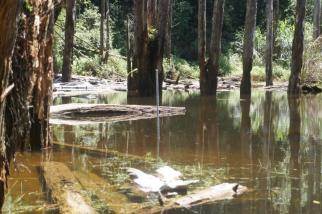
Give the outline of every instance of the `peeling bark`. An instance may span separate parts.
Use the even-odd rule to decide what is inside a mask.
[[[16,0],[1,0],[0,3],[0,68],[0,93],[1,97],[0,106],[0,141],[1,145],[0,152],[0,208],[2,207],[4,200],[4,189],[6,181],[6,178],[9,172],[8,170],[10,158],[12,154],[10,147],[5,140],[5,124],[6,126],[5,120],[6,96],[5,92],[8,86],[10,71],[11,73],[11,59],[16,38],[17,26],[17,19],[19,14],[20,6],[20,1]]]

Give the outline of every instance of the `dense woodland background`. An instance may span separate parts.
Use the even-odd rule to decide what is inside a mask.
[[[129,15],[131,26],[133,26],[133,5],[131,0],[117,1],[119,0],[110,0],[110,34],[109,41],[111,56],[106,66],[100,64],[100,57],[98,52],[100,45],[100,1],[81,0],[77,2],[75,36],[75,45],[73,61],[73,71],[75,74],[88,75],[94,75],[107,78],[114,76],[126,77],[126,59],[118,56],[126,56],[127,38],[127,18]],[[172,5],[173,9],[172,14],[171,37],[171,52],[176,70],[186,77],[199,78],[198,57],[198,1],[192,0],[173,0]],[[246,6],[246,1],[232,0],[225,0],[225,7],[222,40],[222,50],[223,54],[220,57],[220,75],[227,75],[232,74],[241,75],[242,71],[242,61],[241,57],[243,50],[243,41]],[[274,50],[274,78],[281,80],[288,80],[290,72],[290,67],[295,14],[295,0],[286,0],[280,1],[274,0],[275,17],[278,21]],[[266,1],[258,1],[256,34],[255,41],[254,65],[253,74],[254,78],[265,81],[265,72],[266,22]],[[62,8],[55,26],[55,49],[56,62],[55,67],[58,74],[61,70],[63,59],[65,9]],[[309,0],[307,4],[307,11],[305,27],[306,33],[305,41],[312,42],[313,18],[314,0]],[[207,47],[210,45],[212,15],[214,0],[207,0],[206,13],[207,11]],[[170,69],[169,60],[165,60],[166,71]]]

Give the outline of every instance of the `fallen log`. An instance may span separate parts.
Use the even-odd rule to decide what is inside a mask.
[[[109,211],[111,211],[115,213],[131,213],[133,209],[137,209],[141,205],[136,203],[131,203],[126,196],[120,193],[118,193],[116,188],[115,188],[111,185],[107,183],[107,181],[100,177],[95,174],[88,172],[84,173],[86,172],[75,171],[73,173],[83,188],[91,192],[99,198],[103,203],[107,205]]]
[[[51,106],[50,112],[51,116],[50,123],[55,124],[63,124],[72,125],[100,123],[120,121],[127,121],[136,120],[156,118],[157,114],[157,110],[156,106],[132,105],[120,105],[98,104],[64,104],[66,105]],[[159,117],[166,117],[178,115],[184,115],[186,111],[184,107],[175,107],[159,106]]]
[[[57,162],[44,162],[41,167],[41,172],[45,182],[46,189],[49,190],[52,200],[59,205],[60,213],[80,214],[78,213],[88,214],[97,213],[90,205],[90,199],[86,195],[82,194],[82,188],[73,174],[65,164]]]
[[[234,183],[223,183],[197,192],[166,203],[163,207],[161,206],[152,208],[150,207],[144,208],[138,211],[138,213],[165,213],[174,211],[183,208],[188,210],[205,205],[214,203],[218,203],[225,200],[231,200],[246,193],[248,191],[247,187]]]

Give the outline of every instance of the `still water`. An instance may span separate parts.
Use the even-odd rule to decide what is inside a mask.
[[[12,167],[4,212],[41,213],[48,212],[56,207],[46,200],[46,194],[42,190],[42,182],[38,174],[40,162],[51,160],[62,162],[69,166],[71,170],[93,173],[103,178],[108,182],[116,186],[115,191],[123,195],[123,187],[129,182],[123,168],[131,166],[148,171],[159,165],[166,164],[180,170],[189,178],[196,178],[202,180],[195,188],[202,188],[224,182],[237,182],[250,188],[251,192],[243,197],[230,201],[197,208],[191,211],[186,210],[176,211],[176,213],[311,213],[322,213],[321,170],[321,150],[322,96],[303,96],[298,99],[289,99],[284,91],[267,92],[258,90],[253,93],[251,100],[240,100],[238,92],[221,92],[216,97],[201,98],[198,94],[167,92],[163,95],[162,104],[169,106],[184,106],[187,110],[186,115],[160,119],[161,141],[157,141],[156,119],[74,126],[60,125],[52,125],[52,140],[67,146],[54,146],[54,148],[40,153],[32,153],[18,154],[16,163]],[[127,100],[125,92],[114,94],[56,98],[54,104],[74,102],[85,103],[134,104],[154,104],[154,99],[139,99]],[[120,156],[115,156],[86,151],[78,147],[88,147],[102,151],[118,151]],[[141,157],[142,161],[132,161],[131,157]]]

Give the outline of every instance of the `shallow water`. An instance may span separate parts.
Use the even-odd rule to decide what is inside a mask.
[[[150,171],[155,159],[158,165],[166,163],[186,173],[187,177],[197,178],[203,180],[197,188],[205,187],[224,182],[237,182],[251,188],[252,192],[238,199],[194,209],[195,213],[321,213],[322,194],[321,189],[321,148],[322,96],[304,96],[299,99],[288,99],[285,92],[267,92],[258,90],[253,93],[251,100],[239,100],[239,92],[220,92],[217,97],[202,98],[196,94],[168,92],[163,96],[162,105],[185,106],[187,110],[186,115],[160,119],[161,130],[161,140],[157,141],[157,119],[75,126],[58,125],[52,126],[52,138],[56,142],[101,149],[118,151],[122,156],[118,158],[68,147],[59,146],[41,153],[32,153],[18,154],[16,167],[20,172],[16,172],[13,166],[9,182],[9,191],[4,211],[41,212],[48,209],[49,203],[45,202],[46,195],[42,193],[41,182],[38,178],[37,166],[44,160],[52,160],[64,162],[73,170],[92,172],[102,177],[107,181],[120,187],[128,181],[122,170],[129,165]],[[55,104],[74,102],[124,104],[154,104],[154,99],[139,99],[127,100],[125,92],[106,95],[91,95],[74,97],[56,98]],[[132,161],[125,155],[135,155],[143,158],[143,162]],[[188,209],[175,212],[191,213]]]

